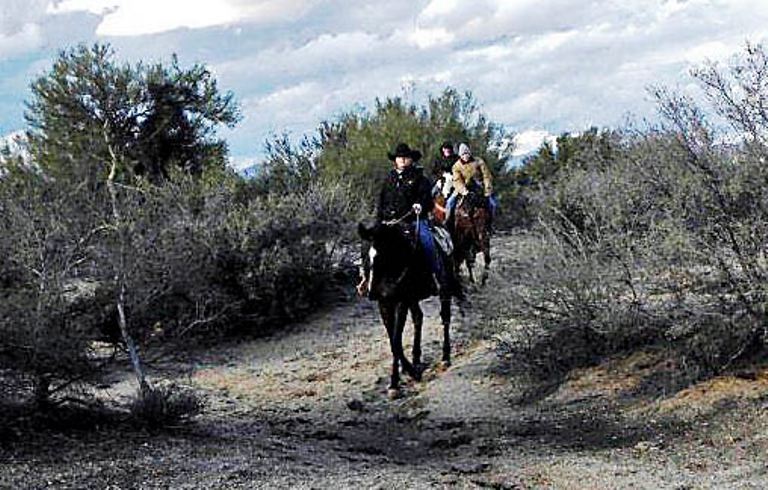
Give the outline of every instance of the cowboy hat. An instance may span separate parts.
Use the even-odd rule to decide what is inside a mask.
[[[394,160],[398,157],[409,157],[415,161],[419,160],[422,156],[421,152],[417,150],[413,150],[405,143],[399,143],[396,147],[394,153],[387,153],[389,160]]]

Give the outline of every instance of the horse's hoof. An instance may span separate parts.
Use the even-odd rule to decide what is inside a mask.
[[[396,388],[389,388],[387,391],[387,395],[388,399],[393,400],[398,399],[400,396],[400,390]]]
[[[442,372],[442,371],[446,371],[451,365],[451,361],[449,361],[443,360],[438,363],[438,370]]]

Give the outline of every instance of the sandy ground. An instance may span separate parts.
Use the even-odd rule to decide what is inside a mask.
[[[107,426],[97,431],[58,430],[0,444],[0,488],[345,488],[675,488],[768,488],[768,418],[763,407],[768,399],[768,372],[749,379],[724,378],[660,398],[646,399],[628,395],[638,376],[652,364],[653,353],[614,359],[598,367],[576,372],[543,399],[519,405],[520,381],[504,373],[503,363],[481,327],[479,312],[473,310],[454,321],[454,366],[438,371],[441,331],[436,302],[425,302],[424,361],[431,366],[420,383],[407,382],[401,399],[388,400],[386,390],[390,355],[386,335],[372,302],[344,302],[265,338],[217,346],[181,361],[153,367],[153,378],[174,380],[194,387],[206,397],[206,411],[189,424],[156,434]],[[120,373],[97,396],[121,403],[133,388],[126,373]],[[496,248],[513,245],[496,240]]]

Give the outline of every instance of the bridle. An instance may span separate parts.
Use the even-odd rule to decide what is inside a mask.
[[[409,217],[413,214],[415,214],[413,209],[408,210],[404,215],[397,219],[382,221],[382,225],[390,227],[398,225],[402,223]],[[418,236],[420,224],[420,218],[419,214],[416,214],[416,220],[415,222],[416,226],[413,239],[415,245],[418,241]]]

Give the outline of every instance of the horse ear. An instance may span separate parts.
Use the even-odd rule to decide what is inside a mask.
[[[372,241],[374,237],[374,233],[376,228],[375,225],[368,222],[362,221],[358,223],[358,233],[360,237],[364,240],[368,241]]]

